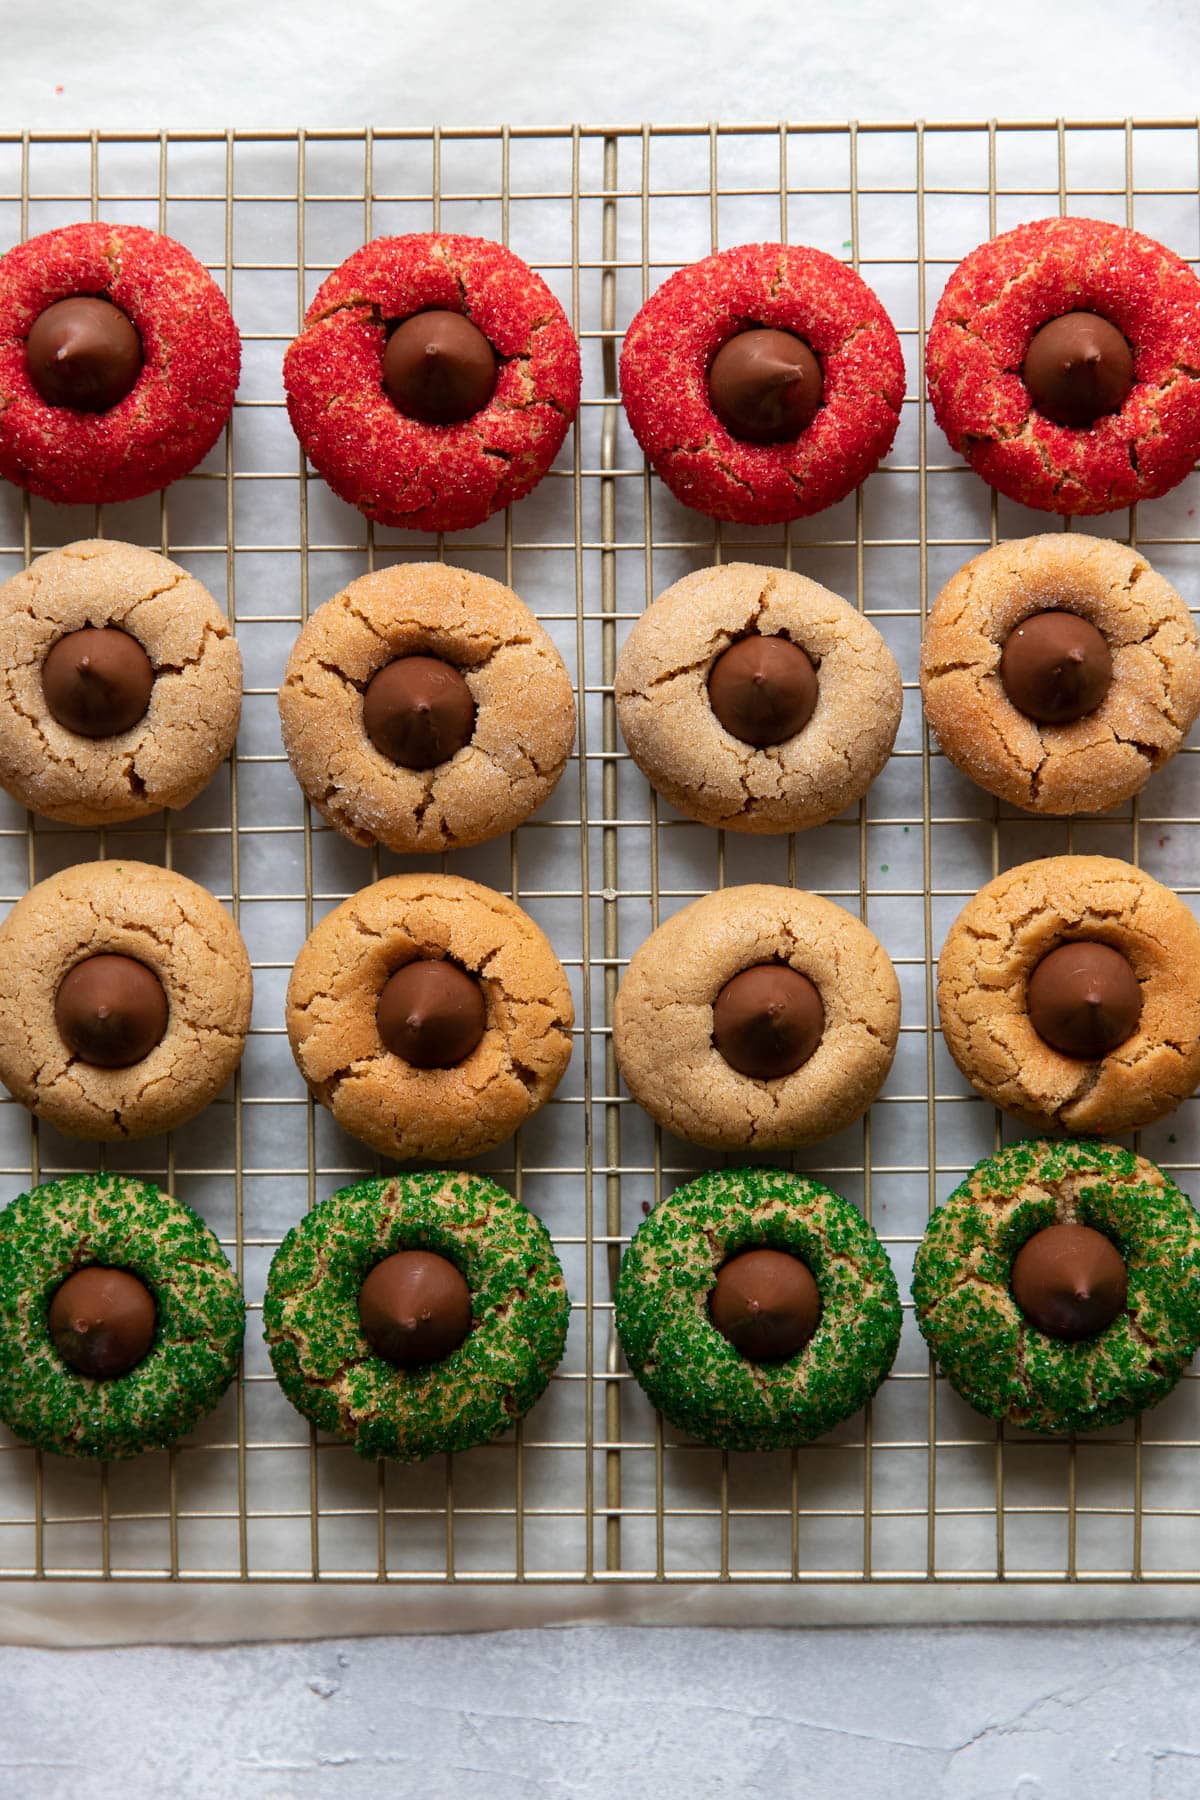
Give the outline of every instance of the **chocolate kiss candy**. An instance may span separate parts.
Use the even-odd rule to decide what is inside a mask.
[[[1071,723],[1095,710],[1107,695],[1112,679],[1112,657],[1105,637],[1092,623],[1069,611],[1049,610],[1031,615],[1007,636],[1000,662],[1000,678],[1008,698],[1017,709],[1041,723],[1058,724]]]
[[[713,1043],[727,1063],[740,1073],[763,1081],[781,1077],[801,1066],[815,1051],[824,1030],[825,1014],[819,991],[807,977],[783,963],[753,965],[732,978],[719,992],[713,1006]]]
[[[377,1025],[385,1046],[417,1069],[449,1068],[463,1061],[481,1041],[486,1024],[486,1008],[480,983],[454,964],[440,959],[413,961],[396,970],[383,989],[377,1007]]]
[[[417,654],[393,660],[372,677],[363,698],[363,726],[375,747],[393,762],[414,770],[426,770],[449,760],[472,739],[475,720],[475,703],[467,684],[457,668],[439,658]]]
[[[781,1361],[795,1354],[813,1336],[821,1316],[823,1302],[809,1267],[798,1256],[768,1248],[746,1250],[724,1262],[709,1297],[709,1313],[715,1327],[751,1362]]]
[[[107,1379],[125,1373],[143,1359],[153,1344],[156,1322],[156,1303],[141,1279],[123,1269],[91,1265],[74,1271],[54,1292],[46,1315],[50,1337],[61,1358],[75,1371],[95,1379]]]
[[[721,724],[736,738],[759,748],[783,742],[803,729],[813,713],[818,699],[818,683],[815,668],[805,652],[782,636],[754,634],[735,642],[716,659],[708,678],[709,703]]]
[[[59,984],[54,1001],[55,1025],[62,1040],[71,1053],[94,1067],[123,1068],[142,1061],[165,1035],[169,1012],[166,994],[157,974],[136,959],[122,954],[99,953],[74,965]]]
[[[400,1366],[437,1362],[449,1355],[467,1336],[472,1326],[472,1302],[470,1290],[461,1272],[449,1259],[424,1249],[393,1253],[374,1266],[361,1286],[358,1301],[360,1323],[369,1343],[385,1359]]]
[[[83,412],[103,412],[112,408],[133,389],[144,363],[140,337],[128,317],[112,303],[97,296],[75,296],[53,303],[40,314],[31,327],[26,345],[26,367],[32,384],[45,403]]]
[[[1100,1060],[1131,1036],[1139,1023],[1142,1003],[1141,989],[1132,966],[1120,952],[1101,942],[1081,941],[1061,945],[1038,962],[1027,984],[1026,1004],[1030,1020],[1041,1039],[1064,1054],[1084,1060]]]
[[[1037,410],[1051,421],[1080,430],[1122,407],[1134,381],[1134,358],[1127,340],[1107,319],[1088,312],[1072,312],[1051,321],[1035,332],[1026,353],[1021,375]]]
[[[495,352],[483,333],[461,314],[446,310],[431,310],[411,316],[396,326],[387,339],[383,359],[383,385],[401,412],[423,423],[445,425],[458,423],[481,411],[489,403],[497,380],[498,366]]]
[[[42,691],[51,716],[65,729],[92,739],[118,735],[139,722],[149,709],[155,673],[143,647],[131,634],[114,627],[86,627],[65,635],[52,646],[42,665]]]
[[[729,339],[715,356],[708,375],[709,399],[716,416],[733,437],[762,445],[793,440],[807,428],[821,405],[823,384],[820,364],[807,343],[790,332],[755,326]]]
[[[1063,1223],[1044,1228],[1028,1239],[1014,1259],[1011,1276],[1011,1289],[1018,1306],[1035,1327],[1051,1337],[1069,1341],[1093,1337],[1107,1328],[1125,1308],[1127,1296],[1127,1272],[1125,1262],[1114,1244],[1103,1233],[1079,1223]]]

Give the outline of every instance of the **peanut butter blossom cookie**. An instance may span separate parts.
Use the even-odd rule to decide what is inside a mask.
[[[969,901],[947,934],[938,966],[938,1003],[942,1032],[956,1063],[973,1086],[995,1104],[1037,1126],[1058,1125],[1072,1132],[1126,1133],[1160,1119],[1190,1096],[1200,1081],[1200,925],[1184,902],[1145,872],[1116,858],[1060,855],[1031,862],[1002,873]]]
[[[184,806],[203,790],[234,744],[240,716],[243,664],[227,619],[207,590],[183,568],[148,549],[110,540],[74,542],[44,555],[0,587],[0,783],[25,806],[44,816],[80,825],[104,825]]]
[[[336,494],[379,523],[427,531],[465,530],[528,494],[547,473],[576,413],[580,395],[579,348],[561,306],[543,280],[511,251],[488,240],[445,233],[378,238],[349,257],[321,286],[285,359],[284,378],[291,423],[309,459]]]
[[[898,426],[905,385],[904,361],[895,329],[878,298],[855,272],[819,249],[759,243],[717,253],[672,275],[642,307],[626,333],[620,366],[622,400],[632,429],[656,472],[681,502],[718,519],[749,524],[779,523],[816,513],[851,493],[887,454]]]
[[[1117,542],[1075,533],[1052,533],[999,544],[966,564],[946,583],[929,614],[921,654],[921,684],[927,719],[946,757],[987,791],[1030,812],[1062,814],[1105,810],[1137,794],[1151,774],[1176,754],[1200,711],[1200,642],[1184,599],[1139,553]]]
[[[1200,282],[1181,257],[1140,233],[1104,221],[1054,217],[1024,225],[975,249],[951,275],[935,313],[926,353],[929,391],[937,421],[954,447],[991,486],[1027,506],[1064,514],[1098,514],[1166,493],[1188,474],[1200,454]]]
[[[564,1279],[547,1231],[536,1217],[493,1181],[459,1172],[429,1171],[349,1186],[312,1210],[285,1238],[272,1263],[263,1309],[265,1335],[277,1377],[289,1400],[316,1426],[350,1443],[363,1458],[393,1457],[409,1462],[490,1442],[511,1427],[540,1397],[563,1353],[570,1310]]]
[[[617,1330],[633,1374],[658,1409],[684,1433],[720,1448],[760,1451],[791,1448],[821,1435],[865,1405],[890,1369],[900,1340],[901,1310],[896,1283],[887,1255],[871,1227],[846,1200],[814,1180],[774,1168],[712,1170],[669,1196],[642,1223],[623,1258],[615,1296]]]
[[[465,847],[514,829],[550,795],[562,774],[574,740],[576,718],[570,676],[553,642],[513,591],[484,575],[432,562],[396,565],[359,578],[319,608],[303,629],[292,651],[279,695],[284,744],[297,779],[322,816],[352,841],[405,853]]]
[[[664,591],[635,624],[618,659],[615,688],[618,716],[631,753],[652,784],[676,807],[705,824],[754,833],[791,832],[823,823],[862,796],[888,759],[899,724],[903,695],[898,667],[878,631],[840,598],[797,572],[735,562],[694,572]]]
[[[235,1374],[243,1337],[244,1305],[239,1283],[215,1236],[190,1208],[146,1182],[118,1175],[80,1175],[41,1186],[15,1199],[0,1215],[0,1417],[21,1441],[61,1455],[126,1458],[173,1443],[215,1406]]]
[[[226,300],[205,269],[176,241],[142,227],[95,222],[56,229],[16,246],[0,262],[0,475],[44,498],[66,504],[122,502],[161,489],[196,466],[215,443],[229,416],[240,373],[240,339]]]
[[[231,917],[208,891],[177,873],[135,861],[119,859],[73,866],[39,883],[19,900],[0,927],[0,1080],[23,1105],[68,1135],[106,1140],[137,1138],[169,1130],[197,1114],[218,1094],[241,1061],[250,1017],[253,978],[246,948]]]
[[[633,1097],[665,1130],[720,1151],[790,1148],[832,1135],[857,1119],[874,1099],[893,1061],[900,1023],[900,989],[889,956],[872,933],[846,910],[816,895],[788,888],[754,884],[712,892],[671,916],[635,952],[617,996],[613,1023],[614,1045],[621,1073]]]
[[[1039,1432],[1087,1431],[1117,1424],[1167,1397],[1200,1344],[1200,1223],[1191,1203],[1162,1170],[1134,1153],[1109,1144],[1036,1140],[1014,1145],[981,1162],[931,1219],[915,1260],[912,1287],[919,1327],[951,1384],[970,1404],[989,1417]]]
[[[569,1063],[574,1012],[567,978],[545,935],[517,904],[488,888],[452,875],[406,875],[388,878],[358,892],[318,923],[300,952],[288,985],[286,1020],[293,1054],[312,1091],[344,1129],[395,1160],[435,1160],[479,1155],[507,1138],[548,1101]]]

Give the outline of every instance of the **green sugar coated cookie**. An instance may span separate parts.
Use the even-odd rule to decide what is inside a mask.
[[[654,1404],[680,1431],[720,1448],[760,1451],[791,1448],[820,1436],[861,1408],[878,1388],[897,1353],[901,1323],[900,1301],[889,1259],[871,1227],[851,1204],[816,1180],[766,1167],[712,1171],[679,1189],[653,1211],[638,1230],[623,1259],[616,1291],[616,1325],[630,1368]],[[707,1300],[721,1265],[738,1251],[759,1247],[789,1252],[805,1261],[819,1288],[823,1313],[814,1335],[796,1354],[782,1362],[756,1364],[744,1358],[710,1321]]]
[[[482,1176],[435,1170],[355,1183],[316,1207],[285,1237],[272,1263],[263,1310],[265,1336],[277,1377],[289,1400],[319,1428],[349,1442],[364,1458],[392,1457],[409,1462],[490,1442],[514,1424],[543,1392],[564,1349],[569,1313],[565,1283],[549,1235],[539,1220],[501,1187]],[[420,1249],[436,1252],[457,1265],[472,1292],[473,1327],[459,1347],[437,1363],[399,1368],[374,1352],[361,1329],[357,1297],[369,1269],[394,1252]]]
[[[1200,1223],[1191,1202],[1160,1168],[1129,1150],[1097,1142],[1030,1140],[981,1161],[930,1220],[915,1260],[912,1287],[919,1327],[954,1389],[988,1417],[1044,1433],[1080,1432],[1114,1425],[1163,1400],[1176,1384],[1200,1342]],[[1127,1308],[1097,1337],[1075,1341],[1051,1338],[1026,1319],[1010,1292],[1012,1261],[1026,1240],[1046,1226],[1067,1221],[1088,1225],[1110,1237],[1126,1261],[1128,1282]]]
[[[215,1406],[235,1374],[243,1337],[245,1308],[238,1281],[216,1237],[189,1207],[145,1181],[94,1173],[48,1183],[16,1198],[0,1215],[0,1417],[22,1442],[65,1455],[118,1459],[173,1443]],[[73,1370],[61,1358],[48,1335],[47,1310],[54,1292],[75,1269],[93,1264],[121,1268],[137,1276],[153,1294],[157,1313],[154,1342],[148,1354],[125,1374],[97,1381]]]

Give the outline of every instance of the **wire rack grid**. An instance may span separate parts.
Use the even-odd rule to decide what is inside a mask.
[[[947,925],[967,896],[999,869],[1040,851],[1098,849],[1140,860],[1195,904],[1195,764],[1187,751],[1130,808],[1074,824],[1029,820],[991,802],[939,758],[922,726],[915,677],[921,623],[940,582],[977,549],[1054,523],[995,497],[949,454],[924,404],[924,332],[946,274],[974,244],[1023,219],[1063,210],[1134,223],[1200,262],[1200,127],[1195,119],[629,127],[0,135],[0,241],[90,216],[149,224],[186,241],[226,289],[243,334],[243,387],[223,443],[194,474],[157,499],[106,509],[54,509],[7,490],[0,498],[0,571],[80,535],[103,534],[161,547],[224,596],[248,670],[242,730],[228,773],[178,818],[90,834],[38,821],[8,804],[0,815],[0,895],[6,904],[53,869],[97,855],[138,855],[193,874],[230,904],[250,947],[257,992],[246,1060],[228,1095],[173,1137],[113,1149],[107,1163],[161,1182],[199,1208],[226,1244],[251,1302],[244,1366],[225,1403],[183,1446],[127,1465],[85,1466],[0,1443],[0,1575],[7,1579],[365,1583],[1167,1583],[1200,1579],[1200,1509],[1195,1505],[1200,1389],[1192,1377],[1152,1417],[1086,1440],[1036,1440],[983,1422],[935,1376],[907,1306],[899,1361],[870,1408],[823,1441],[785,1456],[731,1456],[680,1440],[651,1410],[622,1365],[611,1322],[611,1288],[623,1245],[651,1205],[710,1160],[657,1131],[621,1091],[609,1030],[620,970],[659,918],[718,884],[754,879],[804,883],[866,918],[892,954],[905,991],[900,1053],[882,1096],[860,1126],[791,1159],[860,1203],[886,1243],[904,1287],[927,1212],[1007,1128],[959,1079],[933,1027],[935,958]],[[581,728],[572,767],[550,805],[509,839],[453,857],[452,867],[511,893],[546,927],[572,979],[578,1019],[574,1059],[559,1096],[486,1167],[547,1219],[574,1295],[567,1356],[544,1401],[500,1444],[414,1469],[369,1464],[307,1430],[276,1389],[260,1339],[260,1299],[272,1250],[303,1209],[377,1167],[304,1093],[282,1032],[282,994],[294,955],[316,917],[399,860],[354,849],[309,815],[282,757],[273,697],[291,641],[310,609],[369,567],[436,555],[500,576],[518,589],[555,637],[575,676]],[[503,239],[541,271],[566,305],[584,354],[584,404],[558,467],[522,507],[449,541],[374,530],[309,474],[287,427],[278,365],[317,282],[360,242],[383,231],[459,229]],[[907,354],[908,396],[894,452],[856,497],[784,531],[722,529],[679,507],[646,470],[618,407],[617,354],[623,326],[669,271],[722,244],[775,238],[817,244],[858,267],[891,310]],[[611,687],[620,640],[651,597],[688,569],[733,556],[798,567],[851,598],[885,634],[905,673],[906,713],[893,760],[859,809],[804,837],[762,842],[704,830],[661,806],[621,747]],[[1087,526],[1138,544],[1188,594],[1200,476],[1170,497]],[[9,1103],[0,1106],[0,1170],[7,1192],[96,1161]],[[1193,1102],[1142,1146],[1186,1182],[1200,1162]]]

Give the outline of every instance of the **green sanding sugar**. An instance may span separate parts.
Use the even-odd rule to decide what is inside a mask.
[[[616,1290],[616,1325],[632,1371],[653,1402],[671,1422],[697,1440],[724,1448],[758,1450],[790,1448],[818,1437],[862,1407],[881,1384],[897,1352],[901,1322],[900,1301],[890,1262],[872,1228],[849,1202],[812,1179],[771,1167],[712,1171],[681,1188],[656,1208],[639,1228],[624,1257]],[[794,1253],[809,1266],[820,1292],[823,1312],[815,1334],[801,1350],[783,1362],[756,1364],[743,1357],[710,1321],[707,1301],[719,1268],[731,1255],[756,1246]]]
[[[433,1170],[358,1183],[340,1191],[313,1210],[286,1236],[272,1263],[263,1310],[265,1335],[277,1377],[292,1403],[318,1427],[348,1442],[365,1458],[388,1456],[411,1462],[489,1442],[510,1427],[543,1392],[564,1348],[570,1306],[563,1275],[544,1225],[506,1191],[482,1176]],[[474,1324],[464,1342],[438,1363],[402,1368],[377,1355],[361,1332],[358,1293],[370,1268],[390,1254],[409,1249],[433,1250],[457,1264],[471,1290]]]
[[[20,1440],[59,1454],[116,1459],[173,1443],[215,1406],[235,1373],[243,1336],[245,1307],[237,1279],[215,1236],[189,1207],[146,1182],[109,1174],[76,1176],[46,1184],[16,1198],[0,1215],[0,1416]],[[61,1360],[48,1334],[47,1311],[52,1294],[75,1269],[92,1264],[124,1268],[141,1278],[154,1297],[157,1317],[154,1344],[144,1359],[123,1375],[99,1381],[76,1372]]]
[[[1032,1140],[1012,1146],[979,1163],[930,1220],[915,1260],[912,1288],[919,1327],[955,1390],[987,1416],[1040,1432],[1085,1431],[1116,1424],[1166,1398],[1200,1344],[1200,1223],[1190,1201],[1159,1167],[1123,1148],[1081,1140]],[[1009,1291],[1013,1258],[1026,1240],[1044,1226],[1070,1220],[1103,1231],[1119,1248],[1128,1267],[1127,1310],[1095,1338],[1065,1342],[1042,1333],[1025,1318]]]

